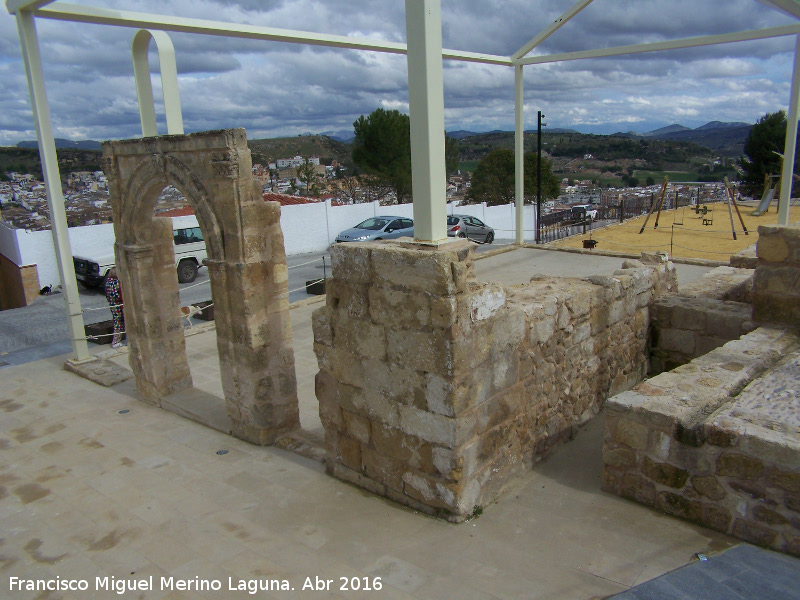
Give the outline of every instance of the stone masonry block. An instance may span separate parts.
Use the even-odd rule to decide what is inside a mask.
[[[405,330],[400,331],[389,330],[386,335],[388,351],[388,360],[392,363],[402,365],[412,370],[421,371],[432,373],[445,377],[451,376],[454,368],[453,344],[439,331],[422,332]]]
[[[472,437],[475,423],[466,418],[451,418],[435,414],[406,405],[399,405],[400,429],[408,435],[413,435],[425,441],[451,448],[456,447]]]
[[[331,246],[332,275],[334,279],[350,283],[367,284],[371,282],[373,275],[372,271],[371,248],[363,244],[342,243]]]
[[[454,279],[452,264],[462,262],[459,258],[458,253],[444,249],[409,249],[393,243],[372,243],[366,244],[372,251],[372,259],[376,285],[383,287],[397,287],[412,291],[427,293],[437,296],[453,295],[456,291],[456,283]]]
[[[660,348],[666,351],[679,352],[688,355],[693,355],[695,352],[695,336],[694,331],[678,329],[666,329],[660,331]]]
[[[381,287],[372,287],[369,291],[369,314],[374,322],[395,329],[425,329],[430,327],[431,319],[431,309],[429,296],[421,292],[408,291]]]
[[[386,358],[386,333],[383,326],[358,319],[354,319],[338,314],[332,321],[334,337],[337,347],[365,358],[372,358],[380,360]]]
[[[636,422],[626,418],[620,418],[617,424],[616,431],[614,438],[616,442],[623,444],[631,448],[641,450],[646,450],[648,443],[648,427],[644,424]]]
[[[375,424],[396,428],[400,426],[400,415],[398,403],[386,398],[374,390],[355,388],[351,386],[340,384],[339,389],[339,398],[342,409],[367,417]]]
[[[434,465],[433,457],[434,447],[429,443],[415,436],[407,434],[397,429],[385,427],[376,427],[373,436],[374,447],[377,453],[400,461],[417,470],[434,474],[439,471]]]

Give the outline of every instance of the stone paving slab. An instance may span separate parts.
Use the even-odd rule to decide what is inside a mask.
[[[742,544],[704,561],[698,561],[612,597],[608,600],[800,600],[800,560],[749,545]]]

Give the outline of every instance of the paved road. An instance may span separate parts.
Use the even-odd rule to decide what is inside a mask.
[[[70,351],[64,296],[56,293],[49,296],[40,297],[27,307],[0,312],[0,364],[4,354],[45,345],[59,344],[66,353]],[[318,280],[330,274],[330,256],[327,251],[286,257],[289,270],[289,301],[294,302],[311,297],[305,290],[306,282]],[[105,297],[99,289],[91,290],[79,286],[80,301],[84,312],[84,323],[89,324],[109,320],[111,316]],[[182,306],[212,300],[207,269],[201,268],[194,283],[180,285]],[[510,240],[497,240],[494,244],[478,246],[478,253],[503,244],[510,244]],[[35,353],[30,356],[42,357]]]

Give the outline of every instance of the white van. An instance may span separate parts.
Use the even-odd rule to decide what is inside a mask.
[[[206,246],[196,216],[191,216],[172,217],[174,250],[178,281],[182,283],[189,283],[196,279],[198,269],[203,266],[203,260],[207,257]],[[77,280],[83,285],[88,288],[103,286],[108,271],[115,266],[115,256],[111,253],[100,256],[73,256],[74,268]]]

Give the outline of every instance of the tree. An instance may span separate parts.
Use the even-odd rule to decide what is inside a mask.
[[[398,203],[411,198],[412,190],[410,128],[410,117],[395,110],[376,109],[366,117],[362,115],[354,122],[355,138],[353,142],[352,158],[355,164],[366,173],[387,183],[394,189]],[[457,170],[458,166],[459,149],[457,140],[445,136],[445,151],[446,169],[448,174]]]
[[[742,157],[741,164],[745,174],[743,178],[743,191],[748,194],[760,196],[763,191],[765,176],[770,173],[776,175],[780,174],[782,166],[782,159],[777,153],[783,154],[784,150],[786,130],[787,125],[785,112],[781,110],[775,113],[769,113],[760,119],[752,128],[745,143],[744,150],[747,158]],[[795,172],[797,172],[800,157],[796,156],[795,161]]]
[[[309,162],[309,158],[305,158],[304,163],[296,168],[296,175],[298,180],[305,185],[305,196],[315,196],[319,195],[321,188],[319,175],[314,164]]]
[[[452,138],[446,135],[445,138],[445,149],[446,171],[448,175],[454,174],[458,170],[459,160],[459,146],[457,138]]]
[[[651,186],[655,185],[655,181],[653,176],[651,175],[646,177],[646,184],[647,186]]]
[[[396,110],[377,109],[366,117],[362,115],[354,122],[355,137],[353,141],[352,158],[356,165],[368,174],[386,181],[394,189],[398,202],[411,196],[412,186],[411,175],[410,118]]]
[[[515,162],[514,151],[507,149],[499,149],[491,152],[481,160],[474,172],[468,197],[475,202],[485,202],[490,205],[506,204],[515,201]],[[526,201],[532,201],[536,199],[537,189],[537,154],[531,152],[524,155],[524,197]],[[542,198],[556,198],[560,193],[560,184],[558,179],[552,172],[550,160],[542,159]]]

